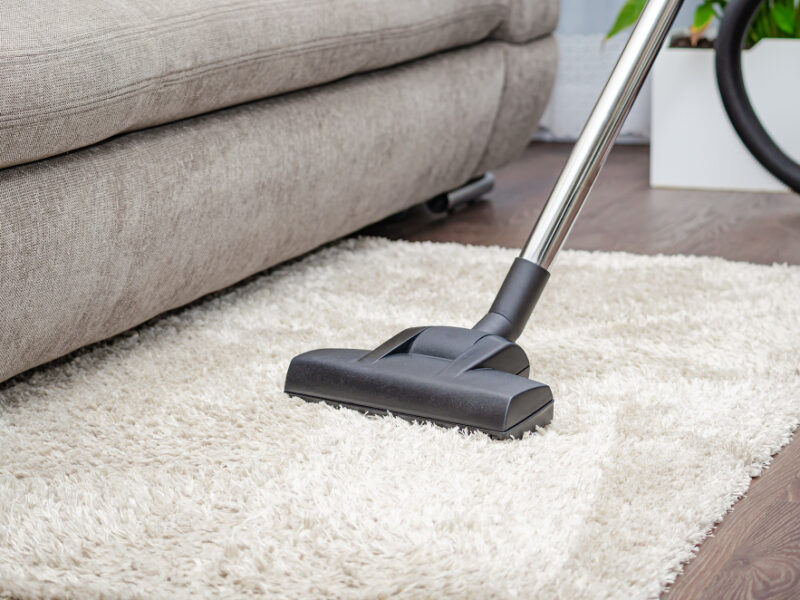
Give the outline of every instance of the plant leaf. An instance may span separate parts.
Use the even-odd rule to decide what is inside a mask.
[[[606,39],[609,39],[621,31],[635,24],[645,6],[646,0],[627,0],[618,13],[615,23],[606,35]]]
[[[795,30],[795,18],[794,11],[785,5],[777,4],[772,6],[771,13],[772,18],[779,29],[786,34],[793,34]]]
[[[715,16],[715,14],[712,2],[708,2],[697,7],[694,17],[694,22],[690,27],[690,42],[692,46],[696,46],[706,30],[708,29]]]
[[[709,26],[715,15],[712,3],[708,2],[700,5],[697,8],[694,15],[694,21],[692,27],[698,30],[707,28]]]

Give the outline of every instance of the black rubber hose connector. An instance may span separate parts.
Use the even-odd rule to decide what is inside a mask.
[[[718,85],[723,103],[733,126],[749,151],[766,169],[796,192],[800,193],[800,166],[780,149],[771,138],[759,120],[750,102],[743,79],[741,55],[751,23],[763,0],[734,0],[727,5],[715,45],[716,53],[716,72]]]
[[[472,328],[488,333],[501,336],[511,341],[516,340],[523,331],[538,300],[549,278],[549,272],[542,267],[528,260],[517,257],[511,267],[488,313]]]

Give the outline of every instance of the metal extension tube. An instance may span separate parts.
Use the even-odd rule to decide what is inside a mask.
[[[519,256],[547,270],[564,242],[590,190],[664,40],[684,0],[649,0],[631,34],[629,39],[574,148],[554,187],[546,204]]]

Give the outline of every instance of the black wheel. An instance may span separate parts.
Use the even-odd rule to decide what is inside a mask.
[[[775,143],[764,128],[757,116],[749,100],[743,78],[741,62],[741,53],[744,48],[751,21],[764,0],[733,0],[727,5],[715,45],[716,51],[716,72],[718,85],[723,102],[731,122],[743,142],[752,154],[766,169],[796,192],[800,193],[800,165],[782,151]]]

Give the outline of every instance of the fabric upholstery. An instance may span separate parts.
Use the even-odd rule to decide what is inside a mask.
[[[0,367],[0,380],[131,327],[169,309],[174,308],[467,181],[477,173],[512,157],[527,144],[553,82],[556,50],[552,37],[521,45],[489,42],[315,88],[253,103],[122,136],[95,146],[39,162],[0,171]],[[509,118],[509,109],[526,113]]]
[[[555,25],[558,0],[169,0],[3,0],[0,4],[0,168],[25,163],[95,143],[116,134],[165,123],[249,101],[328,82],[354,73],[365,72],[479,41],[492,36],[520,43],[551,32]]]
[[[493,33],[493,38],[515,42],[525,42],[554,31],[558,21],[560,2],[555,1],[527,0],[512,0],[508,3],[506,15],[498,27]]]

